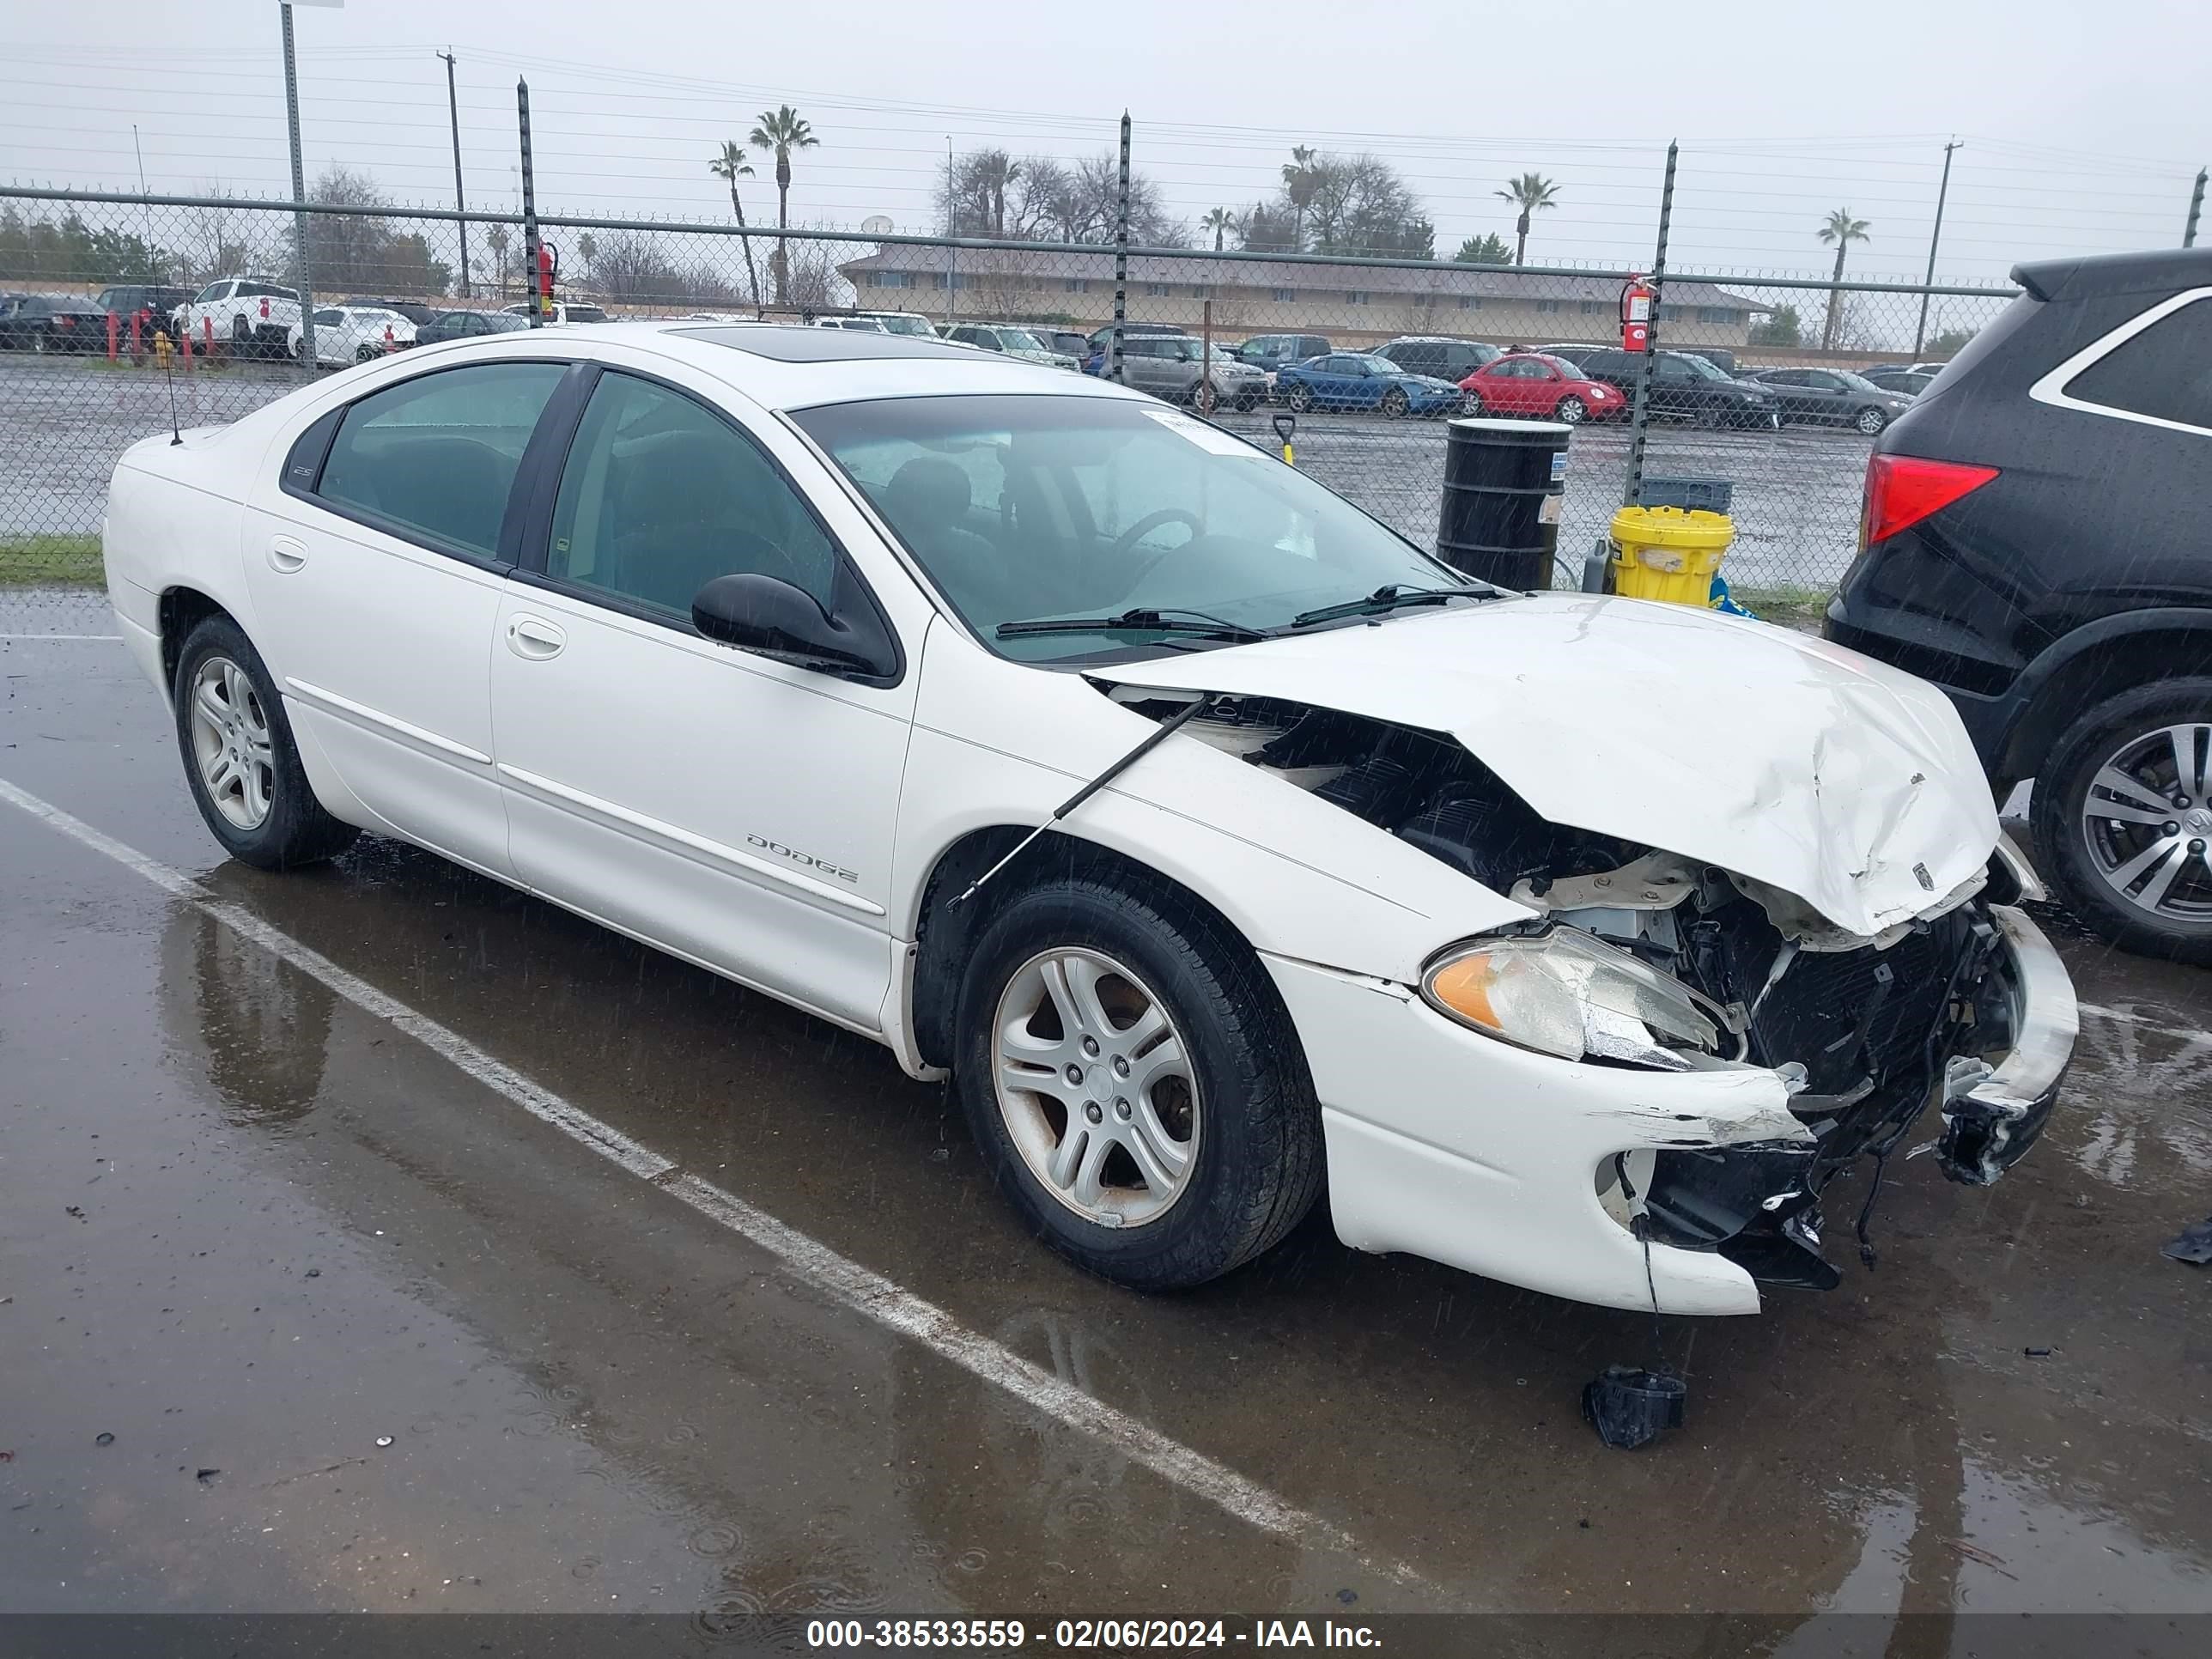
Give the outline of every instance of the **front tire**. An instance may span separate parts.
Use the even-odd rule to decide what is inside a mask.
[[[231,352],[234,357],[241,360],[254,355],[254,343],[251,327],[245,316],[234,316],[231,331]]]
[[[1188,903],[1162,903],[1107,881],[1077,876],[1047,881],[1009,902],[976,941],[959,999],[954,1083],[979,1148],[1001,1189],[1044,1242],[1090,1271],[1135,1289],[1162,1290],[1194,1286],[1228,1272],[1277,1244],[1311,1207],[1323,1179],[1320,1115],[1294,1030],[1250,950]]]
[[[1861,410],[1852,422],[1855,428],[1863,434],[1872,436],[1879,434],[1888,423],[1889,418],[1886,411],[1870,406]]]
[[[2038,773],[2031,814],[2039,866],[2079,920],[2121,948],[2149,956],[2212,965],[2212,678],[2185,678],[2158,682],[2119,694],[2088,709],[2062,734]]]
[[[1410,398],[1403,388],[1393,386],[1386,390],[1380,399],[1379,409],[1384,417],[1395,420],[1404,418],[1410,410]]]
[[[172,688],[178,739],[191,793],[204,822],[231,857],[259,868],[280,871],[331,858],[351,844],[359,831],[327,813],[314,796],[302,768],[281,699],[259,655],[232,618],[216,614],[194,627],[179,653]]]
[[[1559,399],[1553,412],[1554,417],[1558,422],[1571,425],[1578,425],[1588,418],[1587,406],[1579,397],[1570,394]]]
[[[1310,387],[1303,383],[1294,383],[1287,395],[1288,406],[1296,413],[1310,413],[1315,406],[1315,394]]]

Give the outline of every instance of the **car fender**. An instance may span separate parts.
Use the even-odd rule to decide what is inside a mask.
[[[2120,611],[2085,623],[2065,632],[2027,663],[2000,701],[2001,710],[1994,722],[1976,721],[1985,735],[1984,753],[2002,758],[1997,770],[2008,778],[2033,776],[2036,755],[2020,751],[2039,749],[2081,711],[2076,693],[2087,688],[2076,678],[2090,654],[2106,652],[2123,641],[2136,637],[2192,635],[2212,651],[2212,610],[2185,606],[2157,606]],[[2124,684],[2144,684],[2166,676],[2169,653],[2152,655],[2144,672],[2118,676]],[[2090,669],[2091,678],[2102,681],[2103,676]]]
[[[1424,961],[1452,940],[1528,917],[1530,911],[1349,813],[1185,733],[1163,744],[1055,826],[1064,834],[1094,842],[1191,890],[1218,910],[1255,949],[1402,983],[1417,981]],[[1042,825],[1059,805],[1158,729],[1153,720],[1115,701],[1086,675],[1006,662],[947,627],[933,628],[926,642],[912,746],[906,767],[890,910],[895,933],[915,938],[932,874],[948,849],[980,829]]]

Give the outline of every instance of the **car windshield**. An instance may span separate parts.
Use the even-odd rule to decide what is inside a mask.
[[[1407,372],[1390,359],[1376,356],[1352,354],[1346,356],[1346,362],[1364,364],[1370,374],[1381,375],[1393,375]]]
[[[1698,377],[1711,380],[1724,380],[1729,377],[1709,359],[1690,354],[1683,354],[1674,360],[1686,365]]]
[[[1838,370],[1831,372],[1849,389],[1863,392],[1880,392],[1884,389],[1856,373]]]
[[[1182,617],[1196,611],[1246,629],[1280,629],[1303,611],[1365,598],[1387,586],[1437,588],[1462,585],[1463,579],[1296,469],[1219,429],[1150,402],[1099,396],[927,397],[833,404],[793,415],[870,500],[964,621],[997,652],[1029,661],[1110,661],[1193,647],[1194,639],[1139,627],[997,639],[1000,623],[1042,618],[1111,617],[1141,609]]]
[[[882,317],[876,319],[886,331],[895,334],[921,337],[936,337],[936,331],[932,325],[921,318],[893,315]]]
[[[1001,345],[1007,350],[1034,351],[1046,349],[1037,337],[1026,330],[1012,326],[1003,326],[994,331]]]

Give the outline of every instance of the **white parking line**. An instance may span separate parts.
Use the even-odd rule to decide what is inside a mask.
[[[1226,1467],[1076,1388],[994,1340],[962,1325],[946,1311],[678,1165],[535,1083],[441,1024],[400,1002],[231,902],[215,897],[189,876],[124,843],[1,778],[0,798],[226,926],[377,1018],[388,1022],[538,1119],[775,1257],[794,1275],[866,1318],[914,1340],[975,1376],[1005,1390],[1048,1418],[1101,1441],[1163,1478],[1261,1530],[1301,1543],[1340,1551],[1403,1586],[1435,1589],[1406,1564],[1367,1555],[1349,1534]]]
[[[123,636],[102,635],[9,633],[0,633],[0,641],[31,641],[47,642],[65,641],[100,642],[121,642]]]

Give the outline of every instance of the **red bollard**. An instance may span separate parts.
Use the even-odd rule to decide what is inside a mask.
[[[202,319],[204,334],[202,350],[202,356],[212,358],[214,347],[211,318],[204,315]]]
[[[111,362],[117,362],[118,356],[118,337],[120,320],[115,313],[110,311],[106,313],[107,357]]]
[[[130,321],[130,347],[131,358],[134,365],[141,363],[143,360],[143,330],[148,313],[143,307],[132,313]]]
[[[194,368],[194,356],[191,341],[189,325],[185,324],[178,327],[176,343],[180,353],[185,368],[189,372]]]

